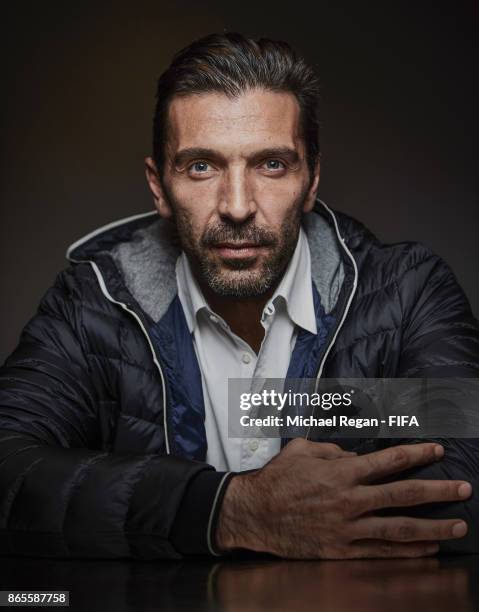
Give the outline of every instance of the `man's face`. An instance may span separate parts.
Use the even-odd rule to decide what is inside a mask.
[[[221,93],[197,94],[173,98],[169,108],[168,123],[168,139],[161,182],[158,177],[152,158],[147,159],[147,176],[160,216],[174,219],[182,246],[201,285],[206,285],[218,295],[255,298],[275,287],[284,272],[296,245],[302,214],[312,209],[319,179],[319,163],[313,178],[309,174],[304,143],[300,131],[300,108],[293,94],[255,89],[232,99]]]

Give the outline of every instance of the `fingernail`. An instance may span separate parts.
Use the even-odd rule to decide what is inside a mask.
[[[442,446],[438,445],[436,445],[434,449],[434,454],[436,459],[439,459],[443,457],[444,453],[444,449]]]
[[[472,491],[472,487],[470,483],[464,483],[458,486],[458,495],[463,498],[467,498],[471,495]]]
[[[458,522],[453,526],[452,531],[452,535],[455,537],[459,538],[465,536],[467,532],[467,524],[464,522]]]

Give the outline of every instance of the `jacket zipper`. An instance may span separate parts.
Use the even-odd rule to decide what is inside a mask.
[[[332,210],[322,201],[317,199],[328,212],[332,218],[337,236],[342,247],[351,261],[354,269],[354,276],[352,289],[350,293],[345,307],[343,311],[342,316],[329,343],[323,352],[321,360],[316,377],[315,387],[314,392],[316,393],[318,388],[320,379],[323,371],[326,360],[331,350],[342,327],[350,309],[351,304],[357,289],[358,279],[358,270],[356,262],[351,252],[345,242],[345,238],[341,236],[336,217]],[[311,425],[310,425],[304,438],[308,440],[310,433]]]

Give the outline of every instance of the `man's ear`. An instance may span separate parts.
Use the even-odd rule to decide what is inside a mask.
[[[145,157],[145,170],[147,182],[152,193],[155,205],[161,217],[166,218],[172,218],[172,210],[163,190],[156,165],[152,157]]]
[[[309,189],[302,209],[304,213],[310,212],[314,207],[316,199],[320,178],[320,160],[319,155],[314,168],[313,175]]]

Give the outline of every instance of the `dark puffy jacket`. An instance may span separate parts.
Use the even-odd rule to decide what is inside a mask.
[[[221,499],[231,474],[220,473],[205,463],[206,445],[201,377],[190,334],[177,294],[175,264],[179,251],[167,223],[154,212],[113,223],[92,233],[70,247],[66,255],[72,264],[61,272],[41,302],[37,313],[24,329],[17,347],[0,371],[0,550],[2,554],[78,557],[174,558],[193,553],[214,553],[211,543]],[[343,214],[334,213],[319,200],[314,211],[306,215],[304,224],[311,250],[313,288],[318,335],[300,330],[287,374],[293,377],[391,378],[398,377],[479,376],[479,328],[465,296],[448,266],[421,244],[407,242],[391,245],[381,244],[362,224]],[[479,443],[475,440],[443,440],[447,453],[442,461],[413,471],[408,477],[466,479],[478,485]],[[464,517],[471,526],[467,538],[443,545],[444,550],[478,551],[479,489],[467,503],[439,504],[418,511],[432,517]],[[399,441],[364,441],[368,450]]]

